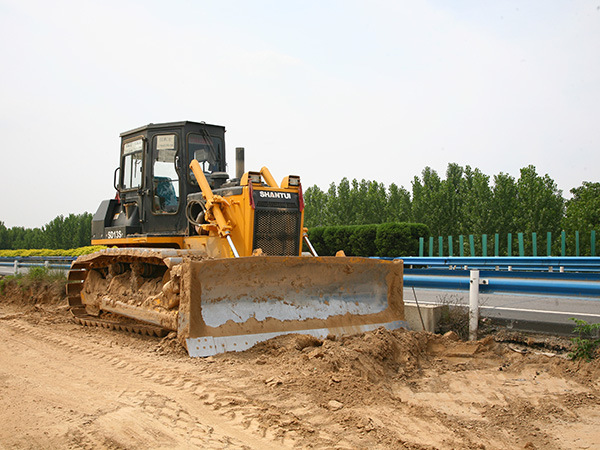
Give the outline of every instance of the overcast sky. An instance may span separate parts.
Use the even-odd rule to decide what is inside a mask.
[[[477,167],[490,176],[504,171],[518,179],[519,169],[530,164],[554,179],[565,195],[584,181],[600,181],[600,1],[401,1],[397,0],[341,1],[226,1],[120,1],[0,0],[0,131],[3,143],[0,170],[0,220],[7,226],[41,227],[60,214],[94,212],[102,200],[114,197],[113,174],[119,160],[119,133],[145,124],[183,120],[200,121],[227,126],[229,174],[235,174],[235,147],[246,147],[246,170],[257,170],[265,164],[278,180],[289,174],[300,174],[305,188],[316,184],[324,190],[344,177],[399,184],[410,190],[412,178],[429,165],[444,178],[448,162]]]

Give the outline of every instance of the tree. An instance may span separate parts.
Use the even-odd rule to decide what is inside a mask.
[[[490,209],[492,227],[499,236],[499,255],[504,256],[508,254],[508,233],[513,233],[516,229],[515,225],[518,212],[517,186],[514,177],[502,172],[494,176],[494,185],[492,189],[492,199]]]
[[[463,221],[463,204],[465,200],[464,184],[462,181],[464,171],[462,167],[454,163],[450,163],[447,168],[446,175],[446,179],[441,182],[441,190],[442,202],[440,211],[441,231],[441,235],[450,235],[457,231]]]
[[[353,204],[357,207],[356,216],[356,224],[377,224],[386,221],[387,192],[384,185],[375,181],[368,181],[363,179],[358,185],[358,188],[355,192],[356,198],[353,199]]]
[[[64,216],[59,215],[43,227],[43,231],[45,235],[46,239],[46,244],[48,248],[57,249],[62,247],[64,228]]]
[[[514,177],[502,172],[494,176],[494,185],[492,189],[492,199],[490,207],[493,227],[498,234],[506,234],[515,230],[515,223],[518,210],[517,185]]]
[[[556,183],[546,174],[543,177],[537,174],[535,166],[530,165],[520,170],[520,177],[517,183],[517,212],[515,224],[519,231],[528,233],[549,231],[555,233],[560,232],[560,225],[564,212],[565,202],[562,196],[562,192],[557,187]]]
[[[600,231],[600,183],[584,181],[580,187],[571,189],[572,198],[566,201],[566,212],[562,222],[563,229],[567,232],[569,247],[574,249],[575,232],[579,230],[581,241],[581,254],[590,254],[591,247],[590,238],[590,232],[593,230]]]
[[[387,201],[384,222],[412,222],[411,201],[410,193],[403,187],[399,187],[393,183],[389,187],[387,198]]]
[[[466,166],[462,186],[464,193],[464,198],[462,208],[462,215],[463,219],[461,229],[461,234],[482,234],[492,232],[490,208],[492,197],[492,192],[489,183],[489,176],[484,174],[477,168],[472,170],[470,166]]]
[[[415,176],[412,183],[412,196],[413,200],[412,205],[413,220],[418,223],[423,223],[427,225],[434,236],[440,235],[445,228],[441,215],[443,198],[441,188],[441,181],[436,171],[429,167],[425,167],[422,172],[422,180]]]
[[[8,237],[8,230],[4,224],[4,222],[0,221],[0,249],[9,249],[10,247],[10,243]]]
[[[31,249],[40,248],[61,249],[75,248],[90,245],[91,239],[91,229],[92,215],[86,212],[80,215],[70,214],[66,219],[62,215],[57,217],[41,228],[27,229],[23,227],[13,227],[7,230],[3,222],[0,222],[0,249]]]
[[[305,227],[325,226],[328,222],[327,213],[327,207],[328,199],[327,194],[322,191],[317,185],[307,188],[304,194],[305,212]]]

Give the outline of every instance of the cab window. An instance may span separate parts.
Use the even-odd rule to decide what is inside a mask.
[[[143,143],[143,139],[137,139],[137,140],[130,142],[124,144],[123,148],[122,173],[123,173],[122,186],[123,190],[135,189],[141,187],[142,177],[142,165]]]
[[[153,137],[152,154],[153,198],[153,212],[160,214],[173,214],[177,212],[179,205],[179,183],[178,174],[176,169],[177,155],[177,136],[174,134],[166,134]]]
[[[199,163],[204,173],[209,174],[223,170],[221,167],[220,160],[222,152],[222,142],[220,138],[214,137],[207,134],[200,134],[190,133],[188,136],[188,153],[190,161],[196,159]],[[191,184],[198,184],[192,171],[190,169],[189,178]]]

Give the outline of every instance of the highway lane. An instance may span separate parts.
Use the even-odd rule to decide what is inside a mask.
[[[480,316],[492,319],[495,323],[524,331],[538,331],[550,333],[566,334],[571,332],[574,322],[569,318],[577,318],[592,323],[600,323],[600,299],[576,297],[569,298],[546,295],[508,294],[498,294],[480,293]],[[469,301],[469,292],[465,291],[439,290],[416,288],[404,287],[404,299],[406,303],[415,302],[415,294],[419,304],[443,304],[468,307]]]

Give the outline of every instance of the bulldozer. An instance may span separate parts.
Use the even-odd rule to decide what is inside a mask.
[[[382,326],[390,329],[405,327],[403,299],[403,262],[343,256],[319,256],[310,242],[304,223],[304,202],[300,176],[286,175],[279,184],[265,166],[258,171],[245,171],[244,148],[236,148],[236,177],[230,178],[226,171],[225,127],[201,122],[182,121],[147,125],[121,133],[120,162],[114,173],[115,198],[102,201],[92,219],[92,245],[107,246],[102,250],[78,257],[71,265],[66,288],[70,311],[80,324],[160,336],[175,332],[178,339],[192,357],[204,357],[230,351],[241,351],[278,335],[292,333],[308,334],[321,338],[362,333]]]

